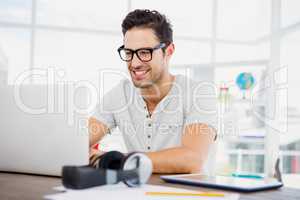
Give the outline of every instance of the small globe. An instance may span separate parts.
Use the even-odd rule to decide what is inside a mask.
[[[241,73],[237,76],[236,81],[237,86],[241,89],[239,90],[247,90],[254,86],[255,80],[252,74],[250,73],[244,72],[242,73]]]

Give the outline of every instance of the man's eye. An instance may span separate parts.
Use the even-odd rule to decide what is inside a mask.
[[[145,50],[139,51],[139,54],[142,55],[148,55],[149,53],[149,51]]]
[[[131,51],[125,51],[125,53],[128,57],[129,56],[131,55]]]

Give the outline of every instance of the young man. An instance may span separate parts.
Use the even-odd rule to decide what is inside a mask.
[[[172,28],[165,16],[156,11],[142,10],[134,10],[127,15],[122,24],[122,30],[124,37],[124,44],[118,50],[121,59],[126,62],[132,80],[123,80],[118,85],[105,95],[94,116],[89,119],[90,145],[91,147],[113,128],[118,127],[122,133],[128,151],[135,151],[144,152],[152,160],[154,173],[192,173],[201,171],[207,157],[209,149],[216,135],[214,127],[215,117],[215,107],[212,99],[201,98],[202,89],[196,83],[182,76],[175,76],[169,73],[168,65],[175,49],[173,42]],[[91,149],[91,158],[95,157],[96,151]]]

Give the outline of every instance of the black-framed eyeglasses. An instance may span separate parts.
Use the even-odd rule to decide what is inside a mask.
[[[161,43],[156,46],[152,48],[141,48],[134,50],[126,48],[124,48],[124,45],[118,48],[118,52],[120,56],[120,58],[124,61],[128,62],[132,60],[135,53],[137,55],[138,59],[142,61],[143,62],[147,62],[152,60],[152,57],[153,51],[166,47],[166,45],[165,43]]]

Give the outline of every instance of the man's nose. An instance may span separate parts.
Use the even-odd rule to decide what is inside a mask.
[[[134,68],[136,68],[142,65],[142,61],[140,60],[136,54],[133,54],[133,57],[131,61],[131,66]]]

